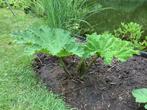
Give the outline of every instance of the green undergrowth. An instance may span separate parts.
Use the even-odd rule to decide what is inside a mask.
[[[12,38],[10,37],[10,33],[15,30],[22,29],[26,27],[30,24],[37,22],[37,24],[40,23],[37,18],[30,16],[26,16],[22,11],[14,10],[15,14],[16,13],[17,17],[14,17],[9,10],[5,9],[0,9],[0,110],[66,110],[68,109],[62,99],[59,99],[59,97],[48,91],[41,83],[34,74],[34,73],[31,66],[31,58],[28,57],[23,54],[24,49],[23,48],[16,45],[12,42]]]

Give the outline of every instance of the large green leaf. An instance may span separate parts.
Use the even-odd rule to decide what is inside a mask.
[[[91,35],[87,35],[87,42],[85,48],[85,57],[90,57],[92,55],[96,54],[101,57],[103,57],[106,64],[110,64],[114,57],[115,58],[116,58],[121,61],[125,61],[129,58],[133,56],[133,54],[137,54],[139,52],[135,50],[134,50],[130,43],[126,41],[120,40],[122,39],[117,38],[111,34],[106,34],[98,35],[95,33]]]
[[[48,27],[43,26],[39,28],[29,29],[25,30],[27,31],[19,32],[15,34],[16,40],[17,43],[21,43],[25,45],[26,47],[26,49],[29,54],[33,54],[37,52],[41,52],[50,54],[51,55],[60,57],[72,55],[72,54],[80,56],[83,54],[83,51],[80,45],[80,44],[77,43],[74,38],[70,36],[70,32],[60,29],[52,29]]]
[[[86,44],[80,43],[80,44],[76,42],[76,40],[72,37],[71,37],[69,32],[61,29],[51,29],[48,27],[39,27],[41,28],[29,29],[28,30],[21,32],[17,33],[16,38],[16,42],[24,44],[26,47],[27,52],[32,55],[33,54],[39,52],[46,53],[54,56],[61,57],[72,55],[76,55],[80,57],[88,58],[95,54],[104,58],[105,63],[110,64],[113,58],[117,58],[122,61],[124,61],[131,57],[132,55],[138,53],[131,46],[129,42],[125,41],[120,40],[122,39],[117,38],[110,34],[106,34],[98,35],[97,34],[87,35],[87,40]]]
[[[134,89],[132,92],[133,96],[136,98],[136,102],[143,103],[147,103],[147,88],[142,88],[140,89]],[[147,108],[147,104],[145,107]]]

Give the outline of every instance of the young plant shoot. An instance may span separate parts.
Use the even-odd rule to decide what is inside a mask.
[[[147,109],[147,88],[142,88],[140,89],[134,89],[132,92],[132,94],[135,98],[137,103],[141,103],[144,104],[144,108]]]

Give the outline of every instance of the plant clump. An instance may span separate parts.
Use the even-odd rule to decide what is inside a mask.
[[[133,22],[129,22],[131,23],[128,23],[124,24],[126,23],[121,23],[121,25],[118,29],[114,30],[115,36],[121,38],[121,39],[129,41],[133,43],[134,47],[140,50],[146,50],[147,44],[147,36],[144,36],[142,35],[144,31],[143,30],[141,25]]]
[[[90,3],[88,1],[90,0],[41,0],[42,6],[43,7],[47,23],[50,28],[60,28],[65,29],[75,34],[79,32],[80,30],[80,25],[83,24],[84,24],[91,29],[92,27],[90,23],[89,23],[87,19],[92,15],[101,11],[105,9],[98,3],[95,3],[94,1]]]
[[[25,45],[26,47],[27,52],[32,55],[38,53],[43,53],[58,57],[60,59],[62,67],[63,67],[65,71],[68,75],[71,74],[67,68],[65,63],[64,60],[65,57],[73,56],[73,55],[78,57],[81,59],[80,60],[77,67],[77,73],[81,76],[84,75],[96,59],[93,59],[93,56],[99,57],[103,58],[105,63],[107,64],[111,64],[112,60],[115,58],[121,61],[125,61],[129,58],[133,56],[134,54],[138,54],[138,51],[134,49],[128,41],[124,41],[118,38],[111,34],[104,34],[98,35],[95,33],[88,35],[87,36],[86,42],[82,43],[78,43],[75,38],[71,36],[71,33],[65,30],[61,29],[52,29],[48,27],[44,26],[41,27],[32,29],[27,29],[26,31],[20,32],[15,33],[16,42]],[[87,59],[91,59],[91,63],[87,65],[86,61]],[[80,69],[83,68],[85,69]]]

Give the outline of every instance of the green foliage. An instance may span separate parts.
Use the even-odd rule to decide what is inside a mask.
[[[40,0],[32,0],[29,6],[31,7],[31,11],[34,13],[39,16],[44,16],[44,14],[45,10],[44,10],[42,1]]]
[[[121,23],[121,27],[114,31],[115,35],[116,36],[124,40],[125,40],[129,41],[133,43],[135,48],[142,50],[144,50],[146,48],[145,45],[145,40],[146,42],[145,38],[143,38],[142,34],[144,31],[142,30],[142,26],[136,23],[132,22],[126,24],[125,23]]]
[[[86,21],[88,17],[92,14],[99,12],[101,9],[102,11],[101,5],[100,5],[96,3],[95,2],[91,4],[87,4],[87,1],[89,0],[42,0],[43,4],[42,8],[43,7],[47,16],[47,20],[49,27],[54,28],[62,28],[71,31],[75,31],[76,29],[76,32],[79,31],[80,23],[84,23],[90,26],[90,24]]]
[[[7,7],[9,3],[13,8],[24,8],[29,6],[31,1],[32,0],[0,0],[0,7]],[[7,5],[7,3],[8,3],[8,4]]]
[[[98,35],[95,33],[91,35],[88,35],[86,47],[86,53],[90,54],[91,55],[97,54],[98,56],[103,57],[106,64],[110,64],[112,62],[113,58],[116,58],[121,61],[125,61],[129,58],[132,57],[133,54],[137,54],[137,51],[134,51],[133,46],[132,48],[131,43],[127,42],[115,37],[114,35],[110,34],[106,34]]]
[[[87,38],[86,43],[77,43],[75,38],[71,36],[69,32],[61,29],[52,29],[48,27],[43,26],[39,28],[29,29],[25,31],[15,33],[15,38],[17,43],[25,45],[28,53],[30,54],[41,53],[45,53],[54,56],[60,57],[61,59],[68,56],[75,55],[81,58],[81,60],[79,64],[78,70],[82,71],[80,74],[84,75],[82,74],[86,72],[82,68],[89,68],[87,64],[86,63],[86,59],[91,57],[97,55],[97,57],[103,57],[106,64],[110,64],[112,62],[113,58],[116,58],[121,61],[124,61],[131,57],[133,54],[137,54],[139,52],[135,50],[133,50],[133,48],[129,42],[121,40],[121,39],[115,37],[111,34],[106,34],[98,35],[95,33],[91,35],[87,35]],[[61,61],[65,71],[69,74],[69,73],[62,59]],[[91,65],[92,64],[88,65],[91,66]]]
[[[4,7],[5,6],[5,2],[2,0],[0,0],[0,7]]]
[[[43,26],[43,27],[31,29],[25,30],[27,31],[15,33],[15,35],[17,35],[20,37],[16,37],[16,42],[18,43],[25,44],[27,47],[27,49],[26,49],[29,54],[34,54],[39,52],[44,53],[50,54],[51,55],[60,57],[67,56],[74,54],[78,56],[80,56],[82,55],[82,51],[78,48],[80,48],[80,45],[77,43],[76,43],[74,38],[70,36],[70,32],[60,29],[53,29],[46,27]]]
[[[115,31],[115,35],[121,38],[122,39],[134,42],[136,41],[140,41],[141,40],[141,36],[143,32],[142,30],[142,26],[139,25],[139,24],[132,22],[126,24],[125,23],[121,23],[121,27],[116,30]]]
[[[135,89],[132,91],[132,95],[136,98],[136,102],[140,103],[144,103],[146,105],[144,106],[146,110],[147,108],[147,88],[143,88],[139,89]]]
[[[147,36],[145,36],[144,40],[141,42],[139,42],[139,46],[141,50],[143,50],[147,51]]]
[[[42,2],[39,0],[0,0],[0,6],[1,8],[5,8],[8,7],[9,4],[12,8],[17,9],[23,9],[28,11],[24,13],[26,13],[30,12],[30,11],[36,14],[37,15],[43,16],[44,12],[42,5]]]

